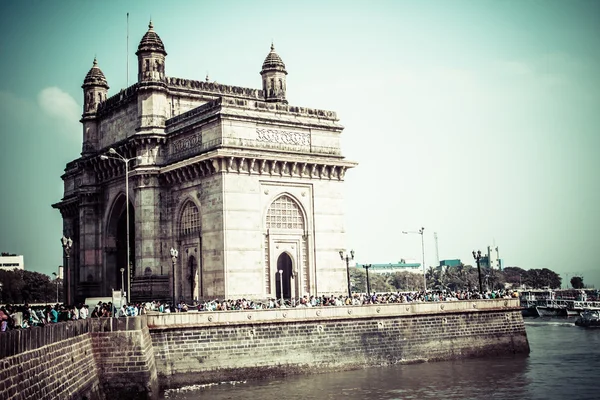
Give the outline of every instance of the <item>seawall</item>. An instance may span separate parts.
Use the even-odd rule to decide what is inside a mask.
[[[0,333],[0,392],[6,400],[40,399],[92,400],[157,399],[160,389],[182,385],[279,376],[290,374],[361,368],[369,366],[512,354],[529,354],[529,346],[518,300],[490,300],[333,307],[155,314],[132,318],[105,318],[54,324],[46,327]]]
[[[433,361],[512,354],[529,354],[529,346],[518,300],[494,300],[427,303],[413,303],[348,307],[297,308],[293,309],[164,314],[148,315],[148,325],[155,351],[156,365],[160,385],[165,388],[183,385],[286,375],[290,374],[361,368],[368,366]]]
[[[154,399],[158,398],[158,386],[153,349],[145,317],[135,318],[105,318],[74,321],[33,328],[0,333],[0,398],[8,400],[23,400],[27,399],[44,400],[81,400]]]

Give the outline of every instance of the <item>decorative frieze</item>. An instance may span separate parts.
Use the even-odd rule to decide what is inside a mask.
[[[339,165],[299,162],[290,162],[283,160],[272,160],[232,156],[222,156],[207,159],[179,167],[176,169],[163,171],[159,174],[163,178],[170,184],[192,181],[197,178],[212,175],[218,173],[254,174],[272,176],[334,180],[343,180],[347,168],[354,166],[354,163],[344,163],[344,165]]]
[[[256,128],[257,136],[257,141],[266,142],[287,144],[291,145],[306,146],[310,146],[310,134],[303,132],[297,132],[280,130],[261,128]]]
[[[170,156],[176,155],[180,153],[186,153],[190,152],[194,149],[200,149],[202,145],[202,137],[201,133],[196,133],[180,139],[174,140],[170,145]]]

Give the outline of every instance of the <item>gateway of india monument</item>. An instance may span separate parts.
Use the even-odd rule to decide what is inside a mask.
[[[340,137],[343,129],[334,112],[289,105],[286,99],[286,66],[272,45],[260,70],[262,89],[254,89],[166,76],[166,49],[151,22],[137,49],[138,65],[138,82],[111,97],[107,96],[109,84],[95,59],[83,82],[84,106],[82,115],[83,137],[81,157],[68,163],[63,174],[64,198],[52,206],[60,211],[63,219],[63,235],[71,240],[64,253],[66,302],[80,302],[89,297],[111,296],[112,290],[130,291],[128,298],[134,302],[158,299],[192,302],[201,299],[259,299],[347,293],[346,261],[340,260],[340,250],[346,249],[344,222],[343,183],[347,170],[357,165],[341,156]]]

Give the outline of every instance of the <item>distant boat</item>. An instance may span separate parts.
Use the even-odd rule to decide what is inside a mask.
[[[564,316],[569,317],[576,317],[580,315],[580,311],[579,310],[571,309],[560,310],[563,312],[558,314]]]
[[[540,317],[556,317],[563,313],[560,312],[562,311],[568,311],[564,308],[545,307],[538,306],[536,309]]]
[[[600,328],[600,309],[585,309],[577,319],[575,322],[575,325],[587,328]]]
[[[583,310],[588,309],[600,308],[600,302],[598,298],[598,292],[594,290],[587,293],[583,290],[535,289],[534,290],[522,291],[520,297],[523,316],[542,317],[555,317],[559,316],[574,317],[580,314]]]

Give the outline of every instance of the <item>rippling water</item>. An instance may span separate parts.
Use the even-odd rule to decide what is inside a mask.
[[[525,319],[526,328],[531,350],[529,357],[494,358],[383,367],[373,367],[363,370],[291,377],[280,379],[256,382],[237,382],[201,387],[186,387],[166,392],[163,397],[170,400],[239,399],[282,400],[287,399],[361,399],[484,399],[488,398],[509,399],[600,399],[600,329],[588,330],[574,326],[573,319],[539,319]]]

